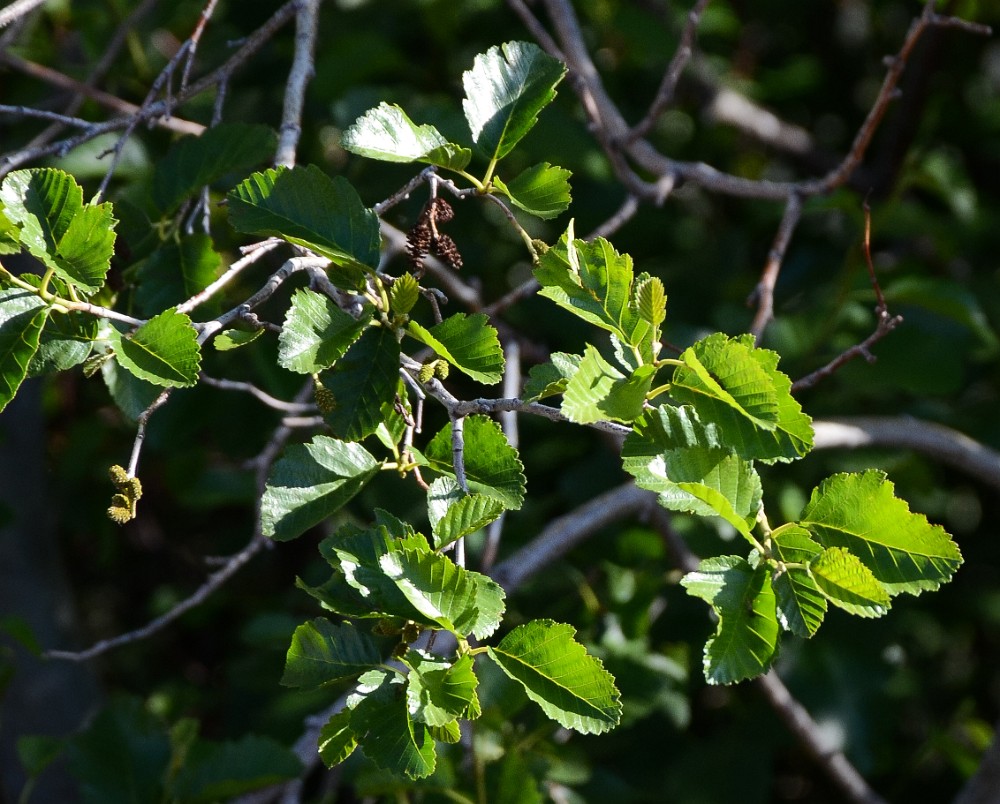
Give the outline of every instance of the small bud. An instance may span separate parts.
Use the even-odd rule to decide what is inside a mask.
[[[437,361],[431,361],[422,365],[419,371],[418,376],[419,381],[424,384],[428,383],[434,375],[435,371],[435,365]]]
[[[390,293],[391,310],[398,315],[406,315],[411,311],[419,297],[419,287],[416,279],[410,274],[403,274],[394,281]]]
[[[319,410],[322,415],[327,415],[333,412],[337,406],[336,398],[333,392],[319,381],[318,376],[315,381],[314,392],[314,399]]]
[[[434,362],[434,367],[435,375],[442,380],[447,379],[450,367],[446,361],[442,360],[438,360]]]

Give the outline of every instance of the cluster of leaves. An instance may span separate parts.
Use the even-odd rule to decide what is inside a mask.
[[[659,278],[633,274],[631,260],[600,238],[590,243],[574,239],[571,230],[541,257],[535,272],[542,294],[584,320],[608,331],[614,363],[589,344],[583,355],[555,354],[551,362],[533,369],[524,393],[532,400],[562,394],[561,411],[569,420],[584,424],[609,419],[632,426],[622,448],[623,467],[667,509],[723,519],[751,545],[748,558],[733,555],[707,559],[681,581],[689,593],[707,601],[718,616],[717,630],[704,649],[704,672],[708,682],[727,684],[760,675],[774,661],[781,629],[809,638],[819,629],[829,602],[857,616],[874,617],[887,613],[892,595],[935,589],[950,578],[961,563],[961,553],[944,529],[909,511],[882,472],[830,477],[815,490],[799,521],[771,529],[763,508],[761,481],[753,463],[787,462],[804,456],[812,447],[811,421],[791,395],[789,378],[777,369],[778,354],[755,347],[752,336],[730,338],[718,332],[700,340],[674,358],[661,358],[660,328],[666,317],[666,294]],[[672,371],[669,381],[654,387],[659,371]],[[672,401],[652,405],[663,394]]]
[[[320,751],[327,764],[342,762],[359,746],[379,766],[417,779],[434,772],[437,742],[456,742],[461,722],[480,716],[474,656],[485,654],[556,722],[584,733],[600,733],[617,724],[622,709],[612,677],[574,639],[572,627],[540,619],[517,627],[489,648],[475,644],[498,630],[504,610],[504,592],[495,582],[456,563],[443,551],[521,504],[526,490],[520,460],[495,423],[479,415],[445,427],[419,449],[411,443],[414,427],[407,383],[434,383],[448,364],[481,384],[499,383],[505,365],[497,334],[484,315],[455,314],[427,327],[410,316],[425,289],[412,277],[380,273],[380,221],[348,182],[311,166],[255,172],[228,192],[229,220],[239,233],[277,237],[326,258],[334,295],[303,287],[295,292],[282,322],[277,361],[283,369],[312,378],[329,433],[289,447],[270,473],[261,505],[262,532],[276,541],[292,540],[336,513],[383,469],[406,475],[419,467],[436,476],[426,495],[431,539],[384,512],[370,528],[345,527],[320,545],[333,574],[318,588],[299,583],[329,611],[362,624],[317,619],[298,627],[287,655],[283,684],[310,689],[356,679],[353,694],[324,728]],[[581,241],[570,226],[556,244],[544,248],[528,239],[542,296],[609,335],[606,350],[587,343],[582,354],[559,354],[533,370],[523,394],[527,402],[561,395],[560,412],[574,423],[618,422],[628,431],[622,451],[623,467],[667,509],[723,519],[749,543],[748,554],[708,558],[682,581],[689,593],[707,601],[719,617],[716,631],[705,647],[704,674],[711,683],[730,683],[759,675],[774,661],[781,629],[811,638],[830,603],[860,617],[881,616],[895,594],[938,588],[961,564],[961,554],[943,529],[912,513],[880,472],[833,476],[818,487],[798,520],[772,529],[763,510],[761,481],[754,464],[795,461],[811,449],[813,431],[772,351],[757,348],[751,338],[712,334],[672,357],[662,357],[667,298],[662,279],[633,271],[632,261],[603,239]],[[11,399],[26,375],[76,366],[96,354],[114,398],[134,417],[163,389],[197,384],[203,343],[214,336],[217,349],[243,347],[255,336],[195,323],[178,309],[210,284],[219,263],[208,236],[183,234],[177,224],[197,188],[254,165],[274,136],[255,127],[219,127],[198,139],[181,140],[157,169],[151,195],[162,235],[145,246],[128,303],[149,319],[107,314],[117,299],[105,284],[115,239],[111,205],[82,203],[82,191],[68,175],[52,169],[13,172],[0,189],[0,253],[29,252],[46,266],[43,277],[0,275],[0,409]],[[468,172],[473,149],[447,140],[432,125],[415,125],[400,107],[383,104],[367,112],[344,134],[343,146],[364,156],[395,162],[425,163],[470,183],[472,194],[496,196],[529,214],[550,219],[569,205],[569,171],[542,162],[503,182],[497,166],[531,129],[566,69],[533,45],[513,42],[479,55],[464,77],[464,109],[473,144],[488,163],[481,177]],[[431,653],[419,639],[437,631],[451,636],[457,646],[449,656]],[[421,366],[403,352],[409,342],[437,356]],[[372,437],[391,455],[381,461],[359,442]],[[394,664],[384,661],[380,637],[395,639]],[[134,514],[136,494],[116,506]]]

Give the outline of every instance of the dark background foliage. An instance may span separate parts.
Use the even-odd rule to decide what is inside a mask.
[[[813,417],[887,414],[949,425],[994,448],[1000,447],[997,325],[1000,321],[1000,44],[953,30],[931,30],[920,43],[868,156],[848,187],[808,201],[776,288],[775,319],[763,337],[793,379],[814,370],[874,330],[874,300],[861,249],[864,197],[872,204],[873,260],[891,309],[906,322],[873,349],[878,362],[855,361],[798,398]],[[3,517],[12,522],[19,505],[30,500],[36,539],[51,531],[68,590],[49,574],[18,594],[8,577],[4,606],[32,626],[43,647],[82,647],[140,626],[186,596],[206,576],[205,556],[228,555],[244,545],[253,522],[254,488],[242,462],[260,450],[279,416],[248,397],[204,387],[177,394],[152,422],[141,468],[145,491],[139,518],[121,529],[108,521],[106,467],[127,457],[135,427],[118,413],[101,382],[72,371],[28,388],[21,407],[3,413]],[[859,622],[834,611],[813,641],[786,639],[777,669],[797,696],[872,784],[890,800],[949,801],[974,771],[1000,713],[1000,513],[995,486],[904,448],[818,451],[799,463],[766,469],[767,508],[794,518],[814,484],[832,472],[874,466],[888,470],[900,496],[955,535],[967,563],[941,592],[898,601],[886,619]],[[529,749],[533,765],[586,801],[837,801],[838,795],[753,687],[707,688],[701,676],[701,646],[712,627],[704,604],[684,594],[672,556],[649,524],[629,521],[603,532],[535,579],[510,600],[509,622],[544,616],[574,624],[616,674],[627,706],[624,724],[608,736],[568,739],[526,710],[509,727]],[[714,0],[700,25],[697,54],[681,82],[677,101],[649,136],[664,153],[752,178],[801,178],[821,174],[846,151],[919,4],[889,0],[802,3]],[[68,734],[84,714],[117,693],[136,695],[163,722],[198,717],[203,735],[221,741],[255,731],[290,745],[327,696],[286,691],[277,685],[291,630],[318,609],[293,583],[321,571],[314,539],[306,538],[260,555],[219,593],[156,637],[110,652],[80,671],[73,708],[39,699],[29,731]],[[477,52],[504,41],[531,37],[499,0],[375,2],[326,2],[297,160],[349,178],[368,205],[387,197],[413,175],[413,168],[361,160],[339,148],[339,135],[359,114],[382,100],[403,103],[411,116],[462,140],[461,75]],[[666,339],[682,346],[711,331],[745,332],[755,311],[747,306],[782,213],[782,204],[714,195],[683,185],[661,206],[645,205],[611,240],[643,270],[662,277],[669,295]],[[547,522],[624,479],[615,445],[590,431],[521,417],[521,438],[530,502],[506,521],[503,554],[530,540]],[[678,40],[687,8],[658,0],[599,0],[577,4],[587,41],[610,93],[630,121],[641,118]],[[615,212],[626,196],[567,85],[511,160],[526,166],[545,159],[572,170],[576,232],[587,233]],[[83,79],[133,3],[107,0],[85,4],[53,3],[5,46],[7,52]],[[491,301],[524,279],[531,270],[520,241],[488,207],[465,201],[449,228],[466,258],[462,276]],[[203,2],[162,2],[137,25],[101,88],[140,104],[154,78],[197,21]],[[286,28],[233,78],[223,119],[278,125],[293,40]],[[110,188],[122,224],[116,269],[127,275],[148,224],[129,209],[174,135],[140,127]],[[527,299],[502,315],[523,337],[527,363],[551,350],[579,351],[589,331],[541,299]],[[272,13],[274,3],[222,1],[204,32],[197,66],[213,66]],[[718,119],[711,102],[732,89],[808,136],[799,154]],[[366,520],[377,505],[420,524],[424,498],[413,484],[382,476],[352,503],[346,516]],[[218,377],[252,378],[268,392],[289,399],[299,380],[278,369],[264,348],[248,358],[215,355],[206,368]],[[17,733],[17,700],[40,665],[12,640],[7,658],[17,660],[4,703],[5,795],[15,800],[19,776],[8,746]],[[6,103],[59,110],[69,95],[0,61],[0,95]],[[72,172],[90,193],[103,175],[108,138],[49,162]],[[678,516],[673,523],[701,556],[724,551],[727,533]],[[0,120],[0,150],[12,152],[45,125],[9,116]],[[39,405],[44,414],[44,455],[15,444],[15,433]],[[943,10],[996,27],[1000,14],[996,3],[953,0]],[[182,106],[182,117],[208,123],[214,99],[207,93]],[[215,207],[212,230],[222,248],[240,244]],[[415,198],[389,216],[403,230],[412,224],[423,200]],[[553,242],[568,221],[532,224],[535,236]],[[276,265],[265,262],[240,280],[250,292]],[[369,773],[353,759],[343,777],[344,792]],[[88,102],[80,114],[97,120],[105,111]],[[14,475],[38,484],[19,494]],[[290,289],[272,303],[279,319]],[[62,632],[43,626],[55,613]]]

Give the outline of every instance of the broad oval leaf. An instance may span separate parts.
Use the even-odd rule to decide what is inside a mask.
[[[434,480],[428,491],[428,511],[434,537],[435,547],[439,549],[477,531],[498,518],[505,510],[503,503],[491,497],[481,494],[465,494],[459,487],[457,481],[449,477],[444,477]]]
[[[533,43],[514,41],[490,48],[487,52],[476,56],[472,68],[463,74],[465,97],[463,108],[475,143],[489,160],[497,160],[508,154],[536,123],[538,113],[554,99],[556,86],[567,72],[564,64],[548,55]]]
[[[379,563],[386,576],[393,580],[412,605],[424,616],[461,638],[471,633],[480,639],[490,636],[499,625],[505,606],[503,589],[489,577],[460,567],[442,553],[400,549],[389,552],[382,556]]]
[[[519,208],[530,214],[543,219],[552,219],[567,210],[572,200],[569,179],[571,171],[543,162],[526,169],[507,185],[497,175],[492,179],[493,184]]]
[[[475,314],[468,316],[463,313],[458,313],[429,328],[425,328],[415,321],[409,322],[408,333],[421,342],[429,346],[439,355],[470,377],[485,384],[497,384],[502,377],[504,366],[504,356],[495,328],[489,325],[486,314]]]
[[[687,574],[680,582],[689,593],[708,602],[719,617],[719,621],[714,636],[705,644],[703,667],[706,680],[711,684],[729,684],[758,676],[766,671],[775,654],[779,632],[776,614],[776,603],[767,565],[763,563],[755,569],[743,558],[736,556],[722,556],[701,561],[698,570]]]
[[[379,106],[369,110],[344,132],[340,144],[347,150],[365,157],[392,162],[423,162],[457,171],[465,169],[471,159],[471,151],[446,140],[433,125],[416,125],[398,105],[383,102]]]
[[[526,483],[521,462],[516,449],[510,445],[499,424],[485,416],[473,415],[465,418],[463,428],[465,473],[470,491],[498,500],[508,509],[519,509],[523,503]],[[427,446],[422,456],[422,462],[437,472],[454,477],[452,433],[451,423],[438,432]]]
[[[113,345],[117,361],[134,376],[158,386],[171,387],[188,387],[197,384],[201,355],[196,332],[189,317],[171,308],[149,320],[130,335],[121,335],[116,332],[113,336]]]
[[[645,345],[646,357],[651,353],[651,335],[654,328],[641,318],[632,304],[633,265],[630,255],[619,254],[607,240],[599,237],[590,242],[574,239],[572,223],[557,243],[540,256],[534,275],[542,287],[539,293],[582,319],[613,333],[630,346]]]
[[[241,123],[221,123],[205,130],[201,135],[182,137],[174,143],[164,158],[157,162],[152,185],[152,199],[164,214],[172,214],[182,202],[199,192],[202,188],[215,182],[230,174],[244,175],[249,170],[268,161],[273,156],[277,143],[277,136],[273,130],[264,125]]]
[[[321,729],[318,741],[318,752],[325,765],[330,769],[346,760],[354,751],[357,747],[357,741],[353,732],[350,727],[351,711],[346,708],[331,716]]]
[[[813,437],[811,421],[790,393],[791,383],[788,377],[777,369],[778,355],[773,351],[755,348],[752,336],[746,335],[731,339],[719,332],[696,343],[681,355],[687,365],[675,371],[670,393],[673,398],[696,408],[702,420],[714,422],[729,445],[743,458],[767,463],[796,460],[812,449]]]
[[[441,657],[421,651],[411,650],[406,654],[405,663],[411,668],[407,678],[407,700],[410,717],[433,727],[440,727],[459,719],[476,719],[481,711],[476,691],[478,680],[473,667],[473,656],[466,654],[451,662]]]
[[[379,470],[380,465],[361,445],[341,441],[325,436],[317,436],[307,444],[293,445],[287,449],[284,457],[275,463],[270,474],[261,503],[261,521],[264,535],[279,541],[286,541],[297,537],[338,510],[365,486]]]
[[[783,628],[805,638],[811,637],[820,627],[827,611],[827,600],[805,566],[783,566],[780,572],[773,578],[772,583],[775,592],[778,618]],[[771,537],[775,556],[783,565],[794,564],[804,565],[823,551],[822,547],[812,539],[805,529],[795,524],[789,523],[773,530]]]
[[[313,374],[328,368],[336,362],[361,335],[364,329],[372,319],[374,307],[366,306],[361,317],[356,319],[342,309],[328,296],[300,287],[293,295],[279,338],[278,363],[285,368],[302,374]]]
[[[275,236],[305,247],[338,263],[356,263],[373,268],[378,266],[380,247],[380,231],[378,219],[372,210],[365,208],[357,193],[347,180],[339,176],[331,178],[316,166],[296,167],[289,169],[271,169],[253,174],[228,194],[231,224],[239,231],[251,234]]]
[[[584,355],[576,372],[567,380],[561,410],[570,421],[578,423],[591,423],[603,420],[609,420],[628,423],[636,419],[642,414],[656,369],[652,366],[641,366],[629,376],[623,374],[601,356],[594,346],[587,344]]]
[[[829,601],[848,612],[863,617],[879,617],[886,614],[891,604],[891,599],[888,593],[871,572],[858,558],[843,548],[833,547],[825,550],[809,562],[808,570],[817,587]]]
[[[161,310],[181,304],[208,286],[216,278],[221,262],[221,256],[215,251],[210,237],[205,234],[194,234],[166,242],[138,266],[135,302],[140,315],[152,315]]]
[[[59,276],[79,290],[88,293],[96,292],[103,285],[114,250],[116,221],[110,203],[83,205],[82,189],[70,175],[60,170],[44,168],[10,172],[0,187],[0,199],[5,217],[20,228],[19,240],[31,253]]]
[[[539,619],[517,627],[504,637],[498,645],[488,648],[490,656],[508,676],[522,685],[529,698],[537,703],[547,716],[566,728],[586,734],[602,734],[618,724],[622,710],[620,695],[613,678],[604,668],[600,660],[588,654],[584,646],[574,640],[575,629],[570,625]]]
[[[395,332],[385,327],[369,327],[332,368],[318,375],[321,384],[332,396],[332,409],[324,415],[334,435],[349,441],[357,441],[373,433],[384,418],[383,407],[393,402],[398,387],[400,348]]]
[[[913,594],[936,589],[951,578],[963,561],[960,550],[941,526],[929,524],[925,516],[911,512],[907,503],[894,495],[894,486],[881,471],[869,470],[859,474],[839,474],[826,479],[813,492],[799,522],[824,547],[843,547],[858,558],[891,595],[905,592]]]
[[[0,290],[0,412],[13,399],[28,371],[29,365],[39,346],[41,334],[49,313],[49,308],[38,295],[27,290],[12,288]]]
[[[573,355],[554,351],[550,356],[551,362],[533,366],[529,371],[529,377],[525,384],[522,395],[525,401],[535,401],[564,392],[568,384],[568,380],[577,371],[583,356]]]
[[[316,618],[297,627],[286,655],[286,662],[281,684],[289,687],[316,688],[333,681],[356,676],[382,663],[382,657],[377,647],[370,637],[349,624],[337,625],[324,618]]]
[[[423,778],[433,773],[436,763],[435,744],[427,725],[411,719],[401,679],[383,671],[372,671],[362,676],[356,692],[348,698],[348,705],[351,709],[350,727],[366,756],[379,767],[413,779]]]

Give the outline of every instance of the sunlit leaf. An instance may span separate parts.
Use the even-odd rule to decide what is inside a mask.
[[[924,515],[912,513],[907,503],[894,495],[894,486],[881,471],[870,470],[859,474],[838,474],[827,479],[814,490],[799,522],[824,547],[843,547],[859,559],[892,596],[905,591],[912,594],[935,589],[949,580],[963,561],[959,549],[942,527],[930,524]]]
[[[171,308],[149,320],[132,334],[116,335],[112,340],[117,361],[133,375],[152,384],[167,387],[187,387],[197,383],[201,355],[196,333],[189,317]]]
[[[566,728],[586,734],[603,734],[618,724],[621,715],[621,700],[612,676],[605,670],[601,661],[588,654],[584,646],[574,640],[575,629],[571,626],[537,618],[514,629],[497,645],[488,649],[490,656],[508,676],[522,685],[529,698],[538,704],[547,716]]]
[[[357,193],[347,180],[339,176],[332,178],[315,166],[286,169],[271,169],[253,174],[228,194],[231,224],[239,231],[251,234],[281,237],[289,242],[303,246],[336,262],[355,263],[374,268],[378,265],[380,250],[380,231],[378,219],[373,211],[365,208]]]
[[[755,569],[743,558],[736,556],[723,556],[701,561],[698,570],[687,574],[681,582],[690,594],[709,602],[719,619],[715,634],[705,645],[703,667],[706,680],[711,684],[729,684],[757,676],[765,672],[772,661],[777,645],[779,630],[776,614],[776,603],[770,580],[768,567],[763,564]]]
[[[787,566],[771,580],[776,598],[778,620],[783,628],[803,637],[811,637],[820,627],[827,611],[827,600],[805,566]],[[808,531],[795,524],[786,524],[772,531],[772,541],[775,557],[785,564],[804,564],[822,552],[823,548],[810,537]]]
[[[380,465],[361,445],[341,441],[325,436],[316,436],[309,443],[293,445],[287,449],[284,457],[275,463],[269,476],[261,504],[261,518],[263,534],[279,541],[286,541],[297,537],[338,510],[365,486],[379,470]]]
[[[380,557],[380,566],[387,576],[392,579],[414,607],[433,622],[463,638],[470,633],[480,639],[490,636],[499,625],[505,607],[503,589],[487,576],[460,567],[442,553],[407,550],[394,550]]]
[[[504,367],[504,356],[495,328],[489,325],[487,316],[481,313],[467,316],[463,313],[458,313],[429,328],[425,328],[415,321],[409,322],[408,333],[418,340],[434,349],[436,353],[470,377],[485,384],[495,384],[501,380]]]
[[[407,653],[405,661],[411,669],[407,679],[407,699],[410,717],[431,726],[443,726],[457,719],[475,719],[481,712],[476,690],[479,682],[473,667],[473,656],[465,655],[452,662],[425,652],[412,650]]]
[[[284,673],[281,680],[282,685],[292,687],[315,688],[336,680],[352,677],[368,670],[382,662],[382,657],[377,647],[370,637],[348,624],[335,624],[324,618],[318,618],[300,625],[295,631],[286,658]]]
[[[587,343],[585,352],[577,370],[567,381],[561,408],[563,414],[571,421],[578,423],[590,423],[603,420],[630,422],[642,414],[655,372],[654,366],[642,366],[630,376],[624,375],[602,357],[595,347]]]
[[[393,162],[423,162],[454,170],[463,170],[471,160],[471,151],[446,140],[433,125],[416,125],[398,105],[383,102],[379,106],[369,110],[345,131],[341,139],[341,145],[347,150],[365,157]]]
[[[525,481],[522,464],[515,448],[510,445],[498,424],[486,416],[474,415],[465,418],[463,431],[465,472],[470,491],[498,500],[508,509],[520,509],[525,492]],[[452,426],[449,422],[429,443],[423,453],[423,460],[431,469],[454,478]]]
[[[817,587],[829,601],[852,614],[863,617],[878,617],[886,614],[891,604],[890,595],[872,573],[858,558],[843,548],[833,547],[825,550],[809,562],[808,570]]]
[[[328,296],[300,287],[293,295],[279,338],[278,362],[285,368],[302,374],[314,374],[333,365],[359,337],[372,318],[374,308],[365,306],[363,315],[356,319],[338,306]]]
[[[566,169],[542,162],[524,170],[506,185],[497,175],[493,179],[493,184],[519,208],[530,214],[543,219],[552,219],[567,210],[572,200],[568,178],[573,174]]]
[[[813,434],[810,420],[790,393],[791,380],[777,369],[778,355],[772,351],[755,348],[752,335],[729,339],[720,332],[696,342],[680,356],[686,365],[675,370],[670,393],[677,401],[694,406],[703,420],[715,423],[729,445],[744,459],[768,462],[794,460],[806,454],[812,447]]]
[[[535,124],[538,113],[554,99],[556,86],[566,73],[566,67],[533,44],[525,42],[509,42],[476,56],[472,68],[463,75],[464,98],[463,107],[475,143],[488,159],[500,159],[510,152]]]

